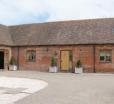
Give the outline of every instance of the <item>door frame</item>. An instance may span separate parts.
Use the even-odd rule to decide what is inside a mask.
[[[60,50],[60,71],[64,71],[62,70],[61,69],[61,62],[62,54],[61,56],[62,51],[69,51],[69,54],[71,51],[72,55],[72,59],[71,63],[72,65],[72,69],[69,69],[68,72],[72,72],[73,68],[73,51],[69,49],[65,49],[67,50]],[[69,61],[70,63],[70,60]]]
[[[4,69],[4,59],[5,55],[4,51],[2,51],[0,50],[1,53],[3,53],[3,68],[1,68]],[[1,70],[1,69],[0,69],[0,70]]]

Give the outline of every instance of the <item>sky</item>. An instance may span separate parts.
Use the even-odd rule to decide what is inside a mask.
[[[57,21],[74,20],[86,19],[103,18],[110,18],[114,17],[114,0],[0,0],[0,24],[9,25],[27,24],[32,23],[37,23],[48,22]]]

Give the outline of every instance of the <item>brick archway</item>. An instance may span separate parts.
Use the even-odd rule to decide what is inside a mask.
[[[8,70],[8,67],[11,56],[11,48],[7,47],[0,47],[0,51],[1,55],[0,53],[1,59],[1,66],[0,70],[2,68],[3,69]]]

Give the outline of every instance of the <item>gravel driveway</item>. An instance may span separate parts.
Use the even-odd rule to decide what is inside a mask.
[[[80,74],[64,73],[44,73],[33,71],[17,71],[15,72],[11,71],[7,72],[5,70],[4,72],[0,72],[0,76],[16,77],[27,78],[42,80],[47,82],[48,84],[48,86],[44,89],[29,96],[15,103],[18,104],[114,104],[114,74],[84,74],[78,75]]]

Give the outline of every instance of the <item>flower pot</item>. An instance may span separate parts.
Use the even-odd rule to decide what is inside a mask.
[[[55,66],[51,67],[53,66],[49,67],[49,72],[54,73],[58,72],[58,68]]]
[[[80,74],[83,73],[83,68],[81,67],[77,68],[79,67],[75,67],[75,72],[76,74]]]
[[[15,65],[9,65],[9,70],[12,71],[16,71],[17,70],[17,66]]]

